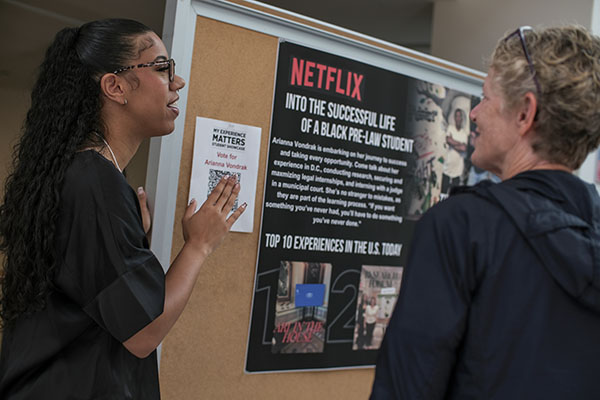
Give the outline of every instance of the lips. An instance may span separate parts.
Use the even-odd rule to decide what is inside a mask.
[[[176,115],[179,115],[178,100],[177,98],[176,100],[168,104],[167,105],[168,108],[172,110],[172,111],[176,113]]]

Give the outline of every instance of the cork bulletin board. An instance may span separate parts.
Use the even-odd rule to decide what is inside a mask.
[[[194,32],[189,33],[193,38],[193,50],[188,83],[188,94],[179,168],[175,216],[172,231],[171,260],[178,253],[183,244],[180,221],[187,204],[191,172],[195,122],[197,116],[260,127],[262,132],[255,204],[254,208],[245,211],[254,215],[254,229],[252,233],[230,233],[221,245],[206,261],[186,309],[163,343],[160,366],[160,385],[163,399],[290,399],[323,398],[366,399],[369,395],[374,374],[373,368],[309,372],[297,372],[266,374],[248,374],[244,372],[262,212],[266,165],[268,153],[276,69],[280,36],[197,14]],[[240,1],[222,3],[252,6],[256,11],[274,13],[272,9],[261,9],[260,3]],[[474,74],[465,85],[473,91],[479,90],[478,83],[481,77]],[[367,43],[366,39],[358,38],[364,45],[382,47],[380,43]],[[422,68],[417,64],[431,61],[415,59],[415,66],[409,68]],[[324,25],[323,30],[334,29]]]

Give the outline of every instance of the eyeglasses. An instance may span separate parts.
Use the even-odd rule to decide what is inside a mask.
[[[169,76],[169,82],[173,82],[175,74],[175,61],[172,59],[161,61],[155,61],[143,64],[139,64],[130,66],[122,67],[119,68],[112,73],[117,74],[121,72],[137,68],[141,68],[157,66],[163,66],[164,68],[168,68]]]
[[[504,40],[505,42],[514,36],[518,35],[526,58],[527,60],[532,77],[536,86],[538,96],[541,96],[541,87],[537,78],[537,75],[531,59],[531,57],[526,44],[524,33],[524,31],[529,30],[533,30],[533,28],[529,26],[522,26],[507,36]]]

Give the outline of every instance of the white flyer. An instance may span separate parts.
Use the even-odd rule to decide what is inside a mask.
[[[196,122],[189,199],[196,198],[198,206],[202,204],[224,175],[236,175],[241,188],[240,192],[233,209],[247,202],[247,209],[240,217],[232,227],[231,231],[244,232],[252,232],[253,228],[256,187],[261,135],[261,128],[224,121],[201,117],[196,117]]]

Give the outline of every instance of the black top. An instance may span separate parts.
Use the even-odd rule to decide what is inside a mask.
[[[143,228],[136,195],[119,171],[106,159],[93,150],[77,153],[66,173],[61,194],[57,233],[58,270],[54,281],[56,289],[49,299],[47,308],[28,317],[21,317],[12,328],[4,330],[0,362],[0,399],[160,399],[156,352],[144,359],[138,359],[121,344],[162,313],[164,301],[164,271],[150,250]]]
[[[598,376],[600,365],[600,199],[594,187],[565,171],[527,171],[499,184],[480,185],[449,198],[429,210],[417,224],[396,308],[389,323],[379,354],[371,399],[398,399],[423,400],[450,399],[470,400],[529,399],[560,400],[566,399],[600,400]]]

